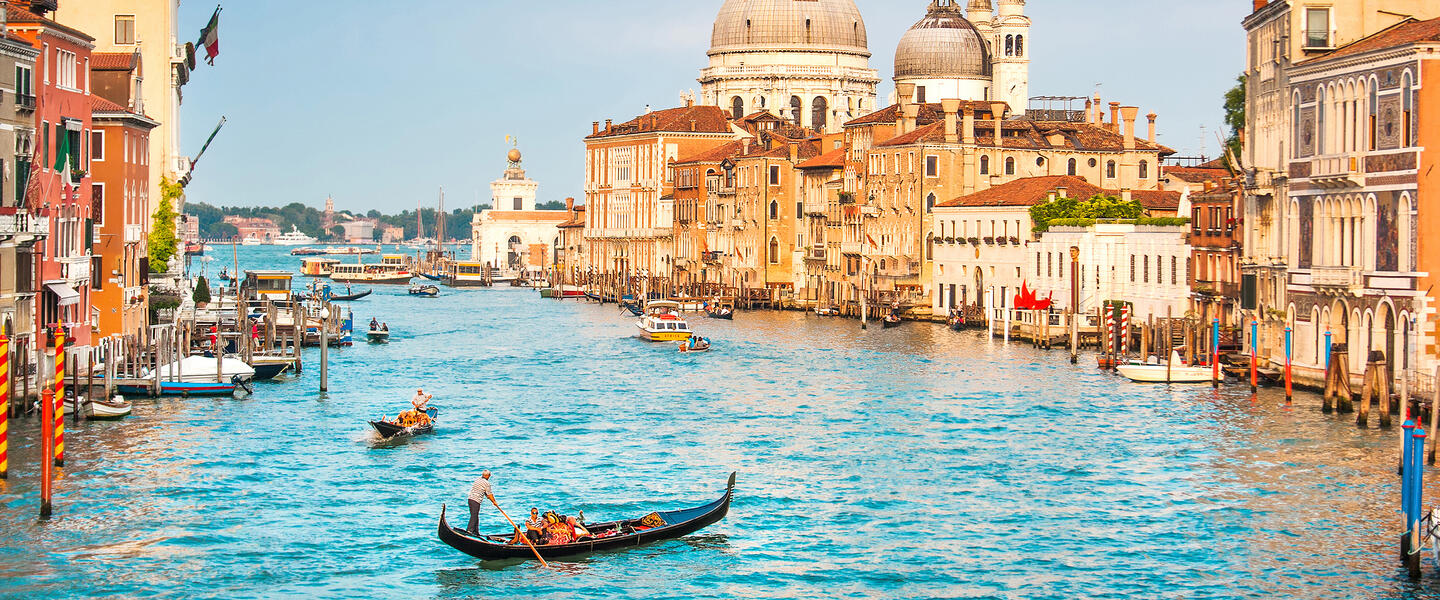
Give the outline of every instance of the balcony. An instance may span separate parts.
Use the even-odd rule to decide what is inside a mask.
[[[88,280],[91,275],[91,261],[89,256],[81,256],[79,257],[69,257],[58,259],[62,267],[62,275],[64,279],[73,283],[82,280]]]
[[[1363,161],[1357,154],[1316,158],[1311,161],[1311,173],[1310,178],[1313,183],[1323,188],[1332,189],[1359,187],[1365,186],[1365,176],[1363,172]]]
[[[126,225],[124,229],[124,243],[137,243],[143,240],[144,237],[143,226],[136,224],[134,225]]]
[[[27,235],[40,236],[48,235],[49,219],[35,216],[24,212],[17,212],[14,214],[0,215],[0,235],[11,236]]]
[[[36,96],[29,94],[21,94],[17,93],[15,96],[15,103],[18,110],[29,111],[33,112],[36,108]]]
[[[719,264],[722,253],[718,251],[708,251],[702,253],[702,261],[709,264]]]
[[[862,254],[863,245],[859,242],[844,242],[840,245],[842,254]]]
[[[1359,290],[1363,284],[1363,278],[1359,269],[1352,267],[1317,267],[1311,268],[1311,285],[1317,288],[1328,288],[1351,292]]]
[[[1197,281],[1192,284],[1191,288],[1195,296],[1200,297],[1224,298],[1239,299],[1241,291],[1239,283],[1229,282]]]

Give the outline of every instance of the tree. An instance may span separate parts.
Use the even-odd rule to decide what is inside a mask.
[[[178,241],[176,233],[176,219],[175,202],[183,196],[183,187],[163,175],[160,183],[161,199],[152,217],[152,225],[148,243],[149,263],[152,270],[161,269],[175,256],[178,250]]]
[[[1246,122],[1246,93],[1247,79],[1245,74],[1238,76],[1236,86],[1227,91],[1224,96],[1224,121],[1228,129],[1228,136],[1224,146],[1238,159],[1242,151],[1241,135],[1244,130]],[[1239,165],[1230,165],[1230,157],[1228,153],[1223,157],[1227,166],[1233,168]]]
[[[333,225],[329,230],[330,235],[335,239],[344,240],[345,238],[345,228],[341,225]]]
[[[201,234],[210,239],[228,240],[238,236],[240,230],[230,223],[218,222],[209,230],[211,234]]]
[[[211,296],[207,280],[203,275],[197,278],[196,286],[192,297],[196,305],[208,304],[211,300]]]

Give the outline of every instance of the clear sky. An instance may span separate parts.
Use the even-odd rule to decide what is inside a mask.
[[[297,201],[320,208],[329,193],[339,209],[393,212],[434,201],[444,185],[448,209],[488,200],[488,184],[504,172],[505,135],[517,135],[529,176],[540,183],[540,201],[583,197],[583,140],[594,120],[633,118],[645,109],[678,106],[681,91],[698,90],[697,73],[705,64],[712,23],[723,0],[636,0],[513,2],[494,0],[312,0],[246,0],[226,4],[220,27],[221,53],[213,67],[201,64],[184,90],[182,135],[185,153],[193,156],[222,114],[230,120],[195,171],[186,199],[218,205],[279,205]],[[1251,0],[1030,0],[1031,95],[1083,96],[1099,90],[1104,102],[1117,101],[1159,114],[1160,141],[1186,155],[1217,152],[1216,131],[1222,128],[1222,96],[1243,69],[1244,33],[1240,23],[1251,7]],[[881,102],[892,92],[893,51],[901,35],[923,15],[928,0],[856,0],[867,26],[873,67],[881,73]],[[181,12],[182,39],[195,38],[215,6],[202,0],[184,0]]]

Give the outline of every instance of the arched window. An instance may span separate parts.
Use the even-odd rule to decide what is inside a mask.
[[[980,156],[979,168],[979,172],[981,175],[985,175],[989,174],[989,157],[984,155]]]
[[[731,105],[732,103],[732,114],[734,119],[740,119],[744,117],[744,100],[740,97],[737,96],[732,98]]]
[[[1014,44],[1015,40],[1013,35],[1007,35],[1005,39],[1005,56],[1014,56]]]
[[[1139,170],[1138,175],[1140,179],[1148,179],[1148,161],[1141,160],[1139,164]]]
[[[1326,128],[1326,102],[1325,89],[1322,87],[1318,89],[1317,95],[1316,139],[1317,155],[1323,155],[1325,152]]]
[[[779,264],[779,248],[778,239],[772,237],[769,243],[769,264]]]
[[[927,235],[926,242],[926,260],[929,261],[933,260],[934,240],[933,235]]]
[[[1007,157],[1005,161],[1005,175],[1011,175],[1015,174],[1015,161],[1013,157]]]
[[[1017,35],[1015,38],[1015,51],[1014,55],[1017,57],[1024,57],[1024,35]]]
[[[778,211],[778,202],[772,200],[769,206],[769,218],[772,220],[776,220],[779,218]]]
[[[1412,90],[1411,74],[1408,71],[1403,74],[1401,91],[1402,99],[1402,146],[1410,146],[1415,144],[1413,133],[1412,120],[1414,113],[1414,90]]]
[[[1112,160],[1106,162],[1106,177],[1112,179],[1116,177],[1116,162]]]
[[[1368,116],[1368,146],[1369,150],[1373,151],[1377,149],[1378,116],[1378,88],[1377,81],[1372,80],[1369,85]]]
[[[507,262],[510,269],[517,269],[521,267],[522,259],[520,254],[522,242],[518,236],[511,236],[507,242],[508,249]]]
[[[929,193],[926,199],[926,212],[928,213],[932,211],[934,207],[936,201],[936,197],[934,193]]]
[[[828,107],[828,101],[823,97],[817,96],[812,102],[812,107],[811,128],[817,131],[824,131],[827,125]]]
[[[797,96],[792,96],[790,102],[791,116],[794,124],[801,125],[801,116],[803,108],[803,101]]]
[[[1067,169],[1067,174],[1074,177],[1077,173],[1077,160],[1073,158],[1068,160]]]

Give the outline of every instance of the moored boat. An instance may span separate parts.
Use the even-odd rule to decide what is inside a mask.
[[[305,276],[314,277],[330,277],[335,266],[341,264],[341,260],[332,258],[316,257],[307,257],[302,260],[301,274]]]
[[[118,420],[130,415],[132,411],[132,405],[118,394],[113,400],[91,400],[82,398],[81,404],[88,420]],[[68,415],[74,413],[74,405],[68,401],[64,406],[64,413]]]
[[[1209,367],[1185,365],[1181,360],[1178,353],[1172,353],[1169,365],[1156,363],[1132,363],[1120,365],[1115,368],[1119,374],[1135,382],[1146,383],[1207,383],[1212,381],[1213,370]]]
[[[370,296],[373,290],[367,290],[363,292],[341,295],[331,295],[331,302],[344,301],[354,301]]]
[[[893,314],[886,315],[882,320],[883,328],[892,328],[900,326],[903,321],[898,315],[891,313]]]
[[[189,356],[177,362],[160,366],[158,372],[160,379],[164,382],[197,383],[217,383],[217,361],[214,357],[196,356]],[[221,379],[225,382],[239,381],[240,382],[249,381],[255,377],[256,370],[241,360],[227,357],[219,361]]]
[[[489,535],[475,535],[449,525],[446,519],[446,510],[443,506],[438,528],[438,535],[442,542],[468,555],[482,560],[533,559],[536,553],[548,559],[572,557],[599,551],[632,547],[688,535],[723,519],[727,514],[733,498],[736,474],[731,472],[723,494],[719,499],[703,505],[681,510],[653,512],[638,518],[599,523],[582,523],[583,527],[591,533],[590,537],[572,543],[529,546],[525,544],[508,544],[514,535],[513,530]]]
[[[396,272],[376,265],[356,264],[341,264],[334,266],[331,275],[331,280],[339,282],[353,282],[377,284],[409,284],[413,277],[407,272]]]
[[[678,304],[670,301],[652,301],[647,304],[645,314],[635,325],[641,330],[639,336],[643,339],[653,342],[667,342],[687,340],[692,336],[692,332],[687,322],[677,314]]]
[[[300,247],[302,248],[297,248],[290,251],[290,255],[295,256],[315,256],[327,254],[326,249],[310,247]]]
[[[817,306],[814,310],[817,316],[827,317],[838,316],[840,315],[840,311],[836,308],[827,306]]]
[[[367,340],[373,343],[387,343],[390,336],[390,331],[387,329],[371,329],[367,331]]]
[[[293,370],[295,366],[295,359],[289,356],[267,355],[258,355],[252,355],[250,364],[254,371],[253,380],[260,381],[272,379],[287,371]]]
[[[232,396],[240,385],[232,381],[227,383],[211,382],[180,382],[162,381],[160,393],[163,396]],[[117,390],[126,395],[148,395],[151,391],[148,386],[118,385]]]

